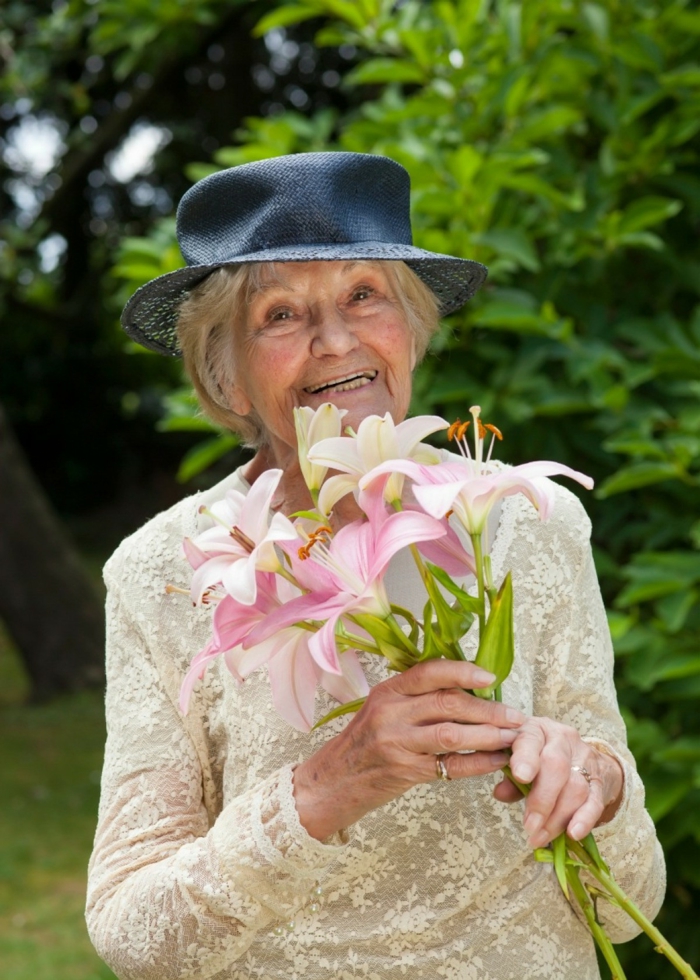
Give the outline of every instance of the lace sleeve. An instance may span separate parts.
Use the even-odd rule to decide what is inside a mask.
[[[310,888],[344,848],[338,844],[317,842],[300,825],[294,803],[291,764],[227,804],[215,819],[204,803],[202,769],[196,748],[157,668],[143,635],[113,590],[108,599],[107,712],[108,733],[98,827],[89,872],[87,923],[95,947],[121,980],[166,980],[193,977],[219,978],[230,975],[230,965],[244,954],[258,932],[292,916],[309,901]]]
[[[586,741],[600,745],[620,762],[624,773],[624,787],[621,805],[612,821],[594,830],[596,840],[618,883],[649,917],[654,918],[661,906],[665,890],[665,864],[652,820],[645,808],[644,788],[626,743],[625,725],[619,711],[613,678],[614,659],[611,639],[588,538],[589,522],[580,504],[573,496],[562,491],[560,520],[569,530],[560,534],[553,519],[558,549],[564,550],[567,566],[575,571],[569,580],[552,583],[560,599],[553,604],[554,612],[543,633],[547,638],[544,662],[548,667],[537,672],[534,692],[536,714],[554,718],[577,729]],[[609,905],[601,904],[598,909],[613,942],[627,942],[641,931],[625,914]]]

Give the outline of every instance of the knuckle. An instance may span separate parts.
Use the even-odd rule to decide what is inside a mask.
[[[450,751],[460,747],[460,735],[458,726],[448,722],[444,722],[436,725],[435,735],[437,743],[440,749],[444,751]]]
[[[457,713],[459,701],[459,697],[454,691],[442,688],[436,691],[434,697],[436,711],[441,715],[453,718]]]
[[[550,744],[546,744],[541,751],[542,764],[551,772],[561,775],[570,771],[570,763],[556,746]]]

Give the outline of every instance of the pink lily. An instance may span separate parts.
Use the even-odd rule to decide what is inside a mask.
[[[308,731],[312,727],[316,688],[319,684],[341,703],[365,696],[370,690],[355,651],[345,651],[340,657],[340,675],[332,674],[320,669],[309,652],[310,633],[304,629],[292,626],[281,630],[249,650],[240,645],[251,629],[263,621],[268,614],[299,593],[283,579],[277,580],[271,575],[262,575],[255,604],[243,605],[229,596],[223,598],[214,612],[213,639],[194,658],[181,686],[180,708],[186,715],[193,688],[214,658],[223,654],[228,669],[239,684],[255,670],[267,663],[273,702],[277,711],[291,725],[301,731]]]
[[[524,493],[539,512],[541,520],[548,520],[554,500],[554,489],[545,477],[563,475],[573,479],[590,490],[594,482],[587,476],[561,464],[549,461],[534,462],[501,470],[484,476],[474,476],[465,471],[465,467],[461,462],[425,467],[407,460],[397,460],[378,467],[362,480],[360,486],[365,489],[376,479],[386,474],[391,469],[403,473],[414,481],[413,491],[416,499],[426,513],[438,519],[443,518],[451,511],[470,535],[482,534],[489,513],[498,499],[518,493]]]
[[[311,447],[307,454],[310,463],[324,465],[340,471],[341,475],[330,477],[321,488],[318,505],[322,513],[329,514],[337,500],[356,489],[361,478],[381,463],[395,458],[410,458],[425,465],[440,462],[440,451],[420,441],[428,435],[449,427],[449,423],[437,416],[422,416],[405,420],[396,426],[390,414],[386,413],[384,417],[374,415],[364,418],[358,428],[356,436],[323,439]],[[390,476],[384,489],[384,497],[389,502],[400,500],[404,478],[396,470]]]
[[[496,502],[506,496],[522,492],[533,504],[543,521],[549,518],[554,501],[554,487],[545,477],[563,475],[575,480],[590,490],[594,484],[591,478],[564,465],[551,461],[539,461],[496,470],[490,466],[490,453],[484,461],[483,452],[485,429],[479,418],[480,408],[475,406],[470,410],[475,422],[475,451],[472,457],[463,434],[458,436],[462,457],[450,454],[449,461],[432,466],[425,466],[409,460],[395,460],[377,467],[360,480],[360,489],[367,489],[376,480],[391,472],[400,472],[414,481],[413,494],[426,513],[438,519],[445,517],[451,510],[469,535],[479,535],[483,532],[489,513]],[[491,431],[500,436],[492,425]]]
[[[298,558],[292,555],[293,571],[299,584],[311,592],[293,599],[272,613],[249,634],[243,645],[248,648],[265,640],[279,629],[304,620],[323,620],[323,626],[309,639],[309,651],[321,668],[335,674],[341,671],[335,640],[336,626],[341,619],[356,612],[370,613],[385,619],[392,612],[382,579],[390,560],[400,549],[414,543],[444,536],[446,532],[444,525],[425,514],[407,511],[393,514],[376,526],[367,522],[355,522],[342,528],[327,545],[317,534]]]
[[[223,500],[215,503],[207,513],[216,523],[192,540],[185,543],[186,556],[195,569],[191,585],[191,595],[195,604],[200,604],[214,586],[221,585],[225,592],[244,604],[255,603],[257,593],[256,570],[267,572],[279,572],[282,567],[275,548],[275,543],[296,540],[297,532],[287,517],[277,513],[270,518],[271,501],[282,474],[282,470],[269,470],[259,477],[247,495],[235,490],[229,490]]]

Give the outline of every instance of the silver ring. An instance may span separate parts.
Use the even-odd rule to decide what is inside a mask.
[[[436,763],[436,770],[438,778],[444,781],[452,781],[441,755],[435,755]]]
[[[586,768],[578,765],[573,765],[575,766],[571,766],[571,771],[580,773],[586,780],[590,787],[592,781],[592,777]]]

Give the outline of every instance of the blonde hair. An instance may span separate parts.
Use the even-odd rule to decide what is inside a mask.
[[[177,330],[185,368],[195,388],[203,411],[216,423],[238,434],[245,445],[258,449],[266,440],[266,432],[260,418],[254,410],[244,417],[232,411],[227,394],[235,384],[234,329],[251,298],[267,283],[276,278],[274,263],[250,263],[220,267],[190,292],[180,306]],[[439,327],[438,301],[436,296],[405,263],[398,261],[377,261],[371,263],[382,268],[394,289],[397,301],[414,339],[418,363],[424,357],[431,338]]]

